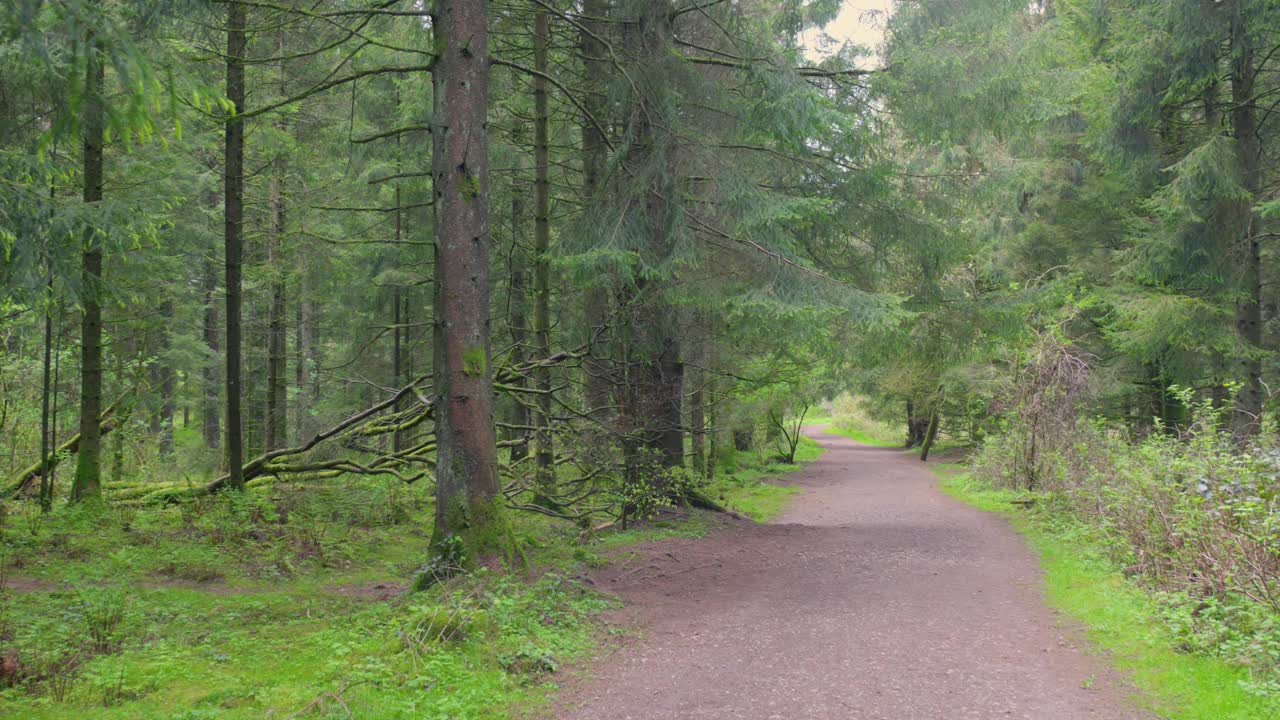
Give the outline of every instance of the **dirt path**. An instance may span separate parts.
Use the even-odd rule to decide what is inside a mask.
[[[571,684],[562,695],[556,718],[662,719],[693,718],[923,720],[1019,718],[1030,720],[1111,720],[1149,718],[1128,700],[1129,690],[1105,668],[1105,662],[1080,650],[1041,597],[1039,568],[1023,541],[1000,518],[968,508],[937,491],[935,478],[920,462],[896,449],[874,448],[810,430],[828,452],[809,467],[787,479],[805,488],[773,525],[734,524],[701,540],[669,540],[648,545],[633,560],[600,570],[596,577],[601,587],[619,593],[628,604],[615,620],[639,629],[616,650],[592,662],[589,676]]]

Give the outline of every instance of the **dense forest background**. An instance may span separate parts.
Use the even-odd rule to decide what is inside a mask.
[[[1275,226],[1279,9],[1267,0],[901,0],[887,18],[883,46],[815,49],[800,42],[838,14],[838,0],[223,1],[12,0],[0,12],[0,486],[10,558],[38,557],[57,522],[76,538],[101,512],[128,528],[207,523],[199,542],[226,543],[225,522],[285,524],[281,493],[384,509],[413,501],[376,522],[428,538],[396,570],[422,589],[479,566],[519,566],[539,543],[523,529],[531,516],[585,536],[625,527],[673,504],[725,510],[727,481],[751,463],[796,462],[806,413],[838,395],[927,456],[936,441],[970,446],[983,476],[1097,528],[1132,574],[1169,597],[1190,645],[1255,667],[1258,692],[1274,692],[1280,657],[1280,531],[1277,379],[1280,314]],[[44,671],[0,671],[0,680],[42,693],[73,664],[55,653]],[[227,516],[207,509],[233,495]],[[373,522],[355,510],[341,522]]]

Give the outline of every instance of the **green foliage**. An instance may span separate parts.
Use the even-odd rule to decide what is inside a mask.
[[[1144,702],[1162,716],[1180,720],[1247,720],[1274,715],[1280,708],[1276,697],[1259,693],[1269,688],[1252,669],[1238,664],[1250,655],[1223,657],[1217,649],[1208,651],[1211,658],[1191,651],[1199,649],[1188,643],[1188,617],[1204,612],[1198,599],[1184,604],[1182,596],[1155,594],[1128,579],[1125,566],[1114,559],[1114,541],[1102,527],[1070,517],[1040,495],[1029,509],[1023,501],[1030,499],[1025,492],[995,488],[989,483],[961,473],[943,481],[944,490],[981,509],[1006,514],[1039,552],[1045,572],[1046,594],[1050,603],[1086,626],[1089,639],[1105,651],[1144,692]],[[1252,647],[1268,647],[1273,641],[1266,632],[1240,643]],[[1239,637],[1240,627],[1226,634]]]
[[[1069,442],[1047,450],[1046,487],[1052,494],[1033,498],[1042,519],[1063,516],[1090,528],[1092,547],[1106,551],[1108,560],[1159,593],[1164,614],[1183,651],[1212,655],[1249,670],[1249,688],[1262,694],[1274,693],[1280,674],[1280,656],[1275,651],[1277,619],[1280,615],[1280,501],[1280,465],[1274,452],[1244,451],[1219,432],[1216,412],[1209,406],[1196,407],[1198,422],[1186,436],[1157,432],[1134,444],[1119,429],[1105,422],[1080,423]],[[1021,485],[1007,469],[1013,466],[1008,434],[989,439],[977,463],[982,476],[1004,488]]]

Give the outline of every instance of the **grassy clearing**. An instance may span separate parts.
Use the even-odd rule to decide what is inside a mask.
[[[883,422],[874,416],[859,398],[849,395],[843,395],[832,402],[832,420],[826,432],[849,438],[864,444],[881,447],[900,447],[903,443],[904,436],[902,431]]]
[[[1088,627],[1088,636],[1116,666],[1129,673],[1152,710],[1172,720],[1257,720],[1280,717],[1280,703],[1249,690],[1249,671],[1217,659],[1176,652],[1179,642],[1164,622],[1157,598],[1124,576],[1116,564],[1109,559],[1096,530],[1048,511],[1021,509],[1010,501],[1029,498],[1025,493],[995,489],[965,474],[955,465],[940,468],[945,492],[979,509],[1006,515],[1039,554],[1044,571],[1048,602]]]

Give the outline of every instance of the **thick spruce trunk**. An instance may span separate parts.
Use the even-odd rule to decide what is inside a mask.
[[[434,331],[434,388],[437,398],[437,498],[433,547],[437,555],[470,564],[477,555],[513,555],[515,548],[500,491],[493,410],[493,384],[489,342],[490,323],[487,113],[489,89],[487,2],[483,0],[436,0],[431,14],[436,56],[433,74],[432,169],[435,196]]]
[[[1236,1],[1233,5],[1230,32],[1232,107],[1230,119],[1243,186],[1250,194],[1250,198],[1232,203],[1231,233],[1232,255],[1235,259],[1236,289],[1235,328],[1241,347],[1235,362],[1235,378],[1243,384],[1237,395],[1232,420],[1232,430],[1238,440],[1244,441],[1258,434],[1262,416],[1263,393],[1260,351],[1262,340],[1261,307],[1260,243],[1252,206],[1261,188],[1261,147],[1255,114],[1254,93],[1256,73],[1253,42],[1244,3]]]

